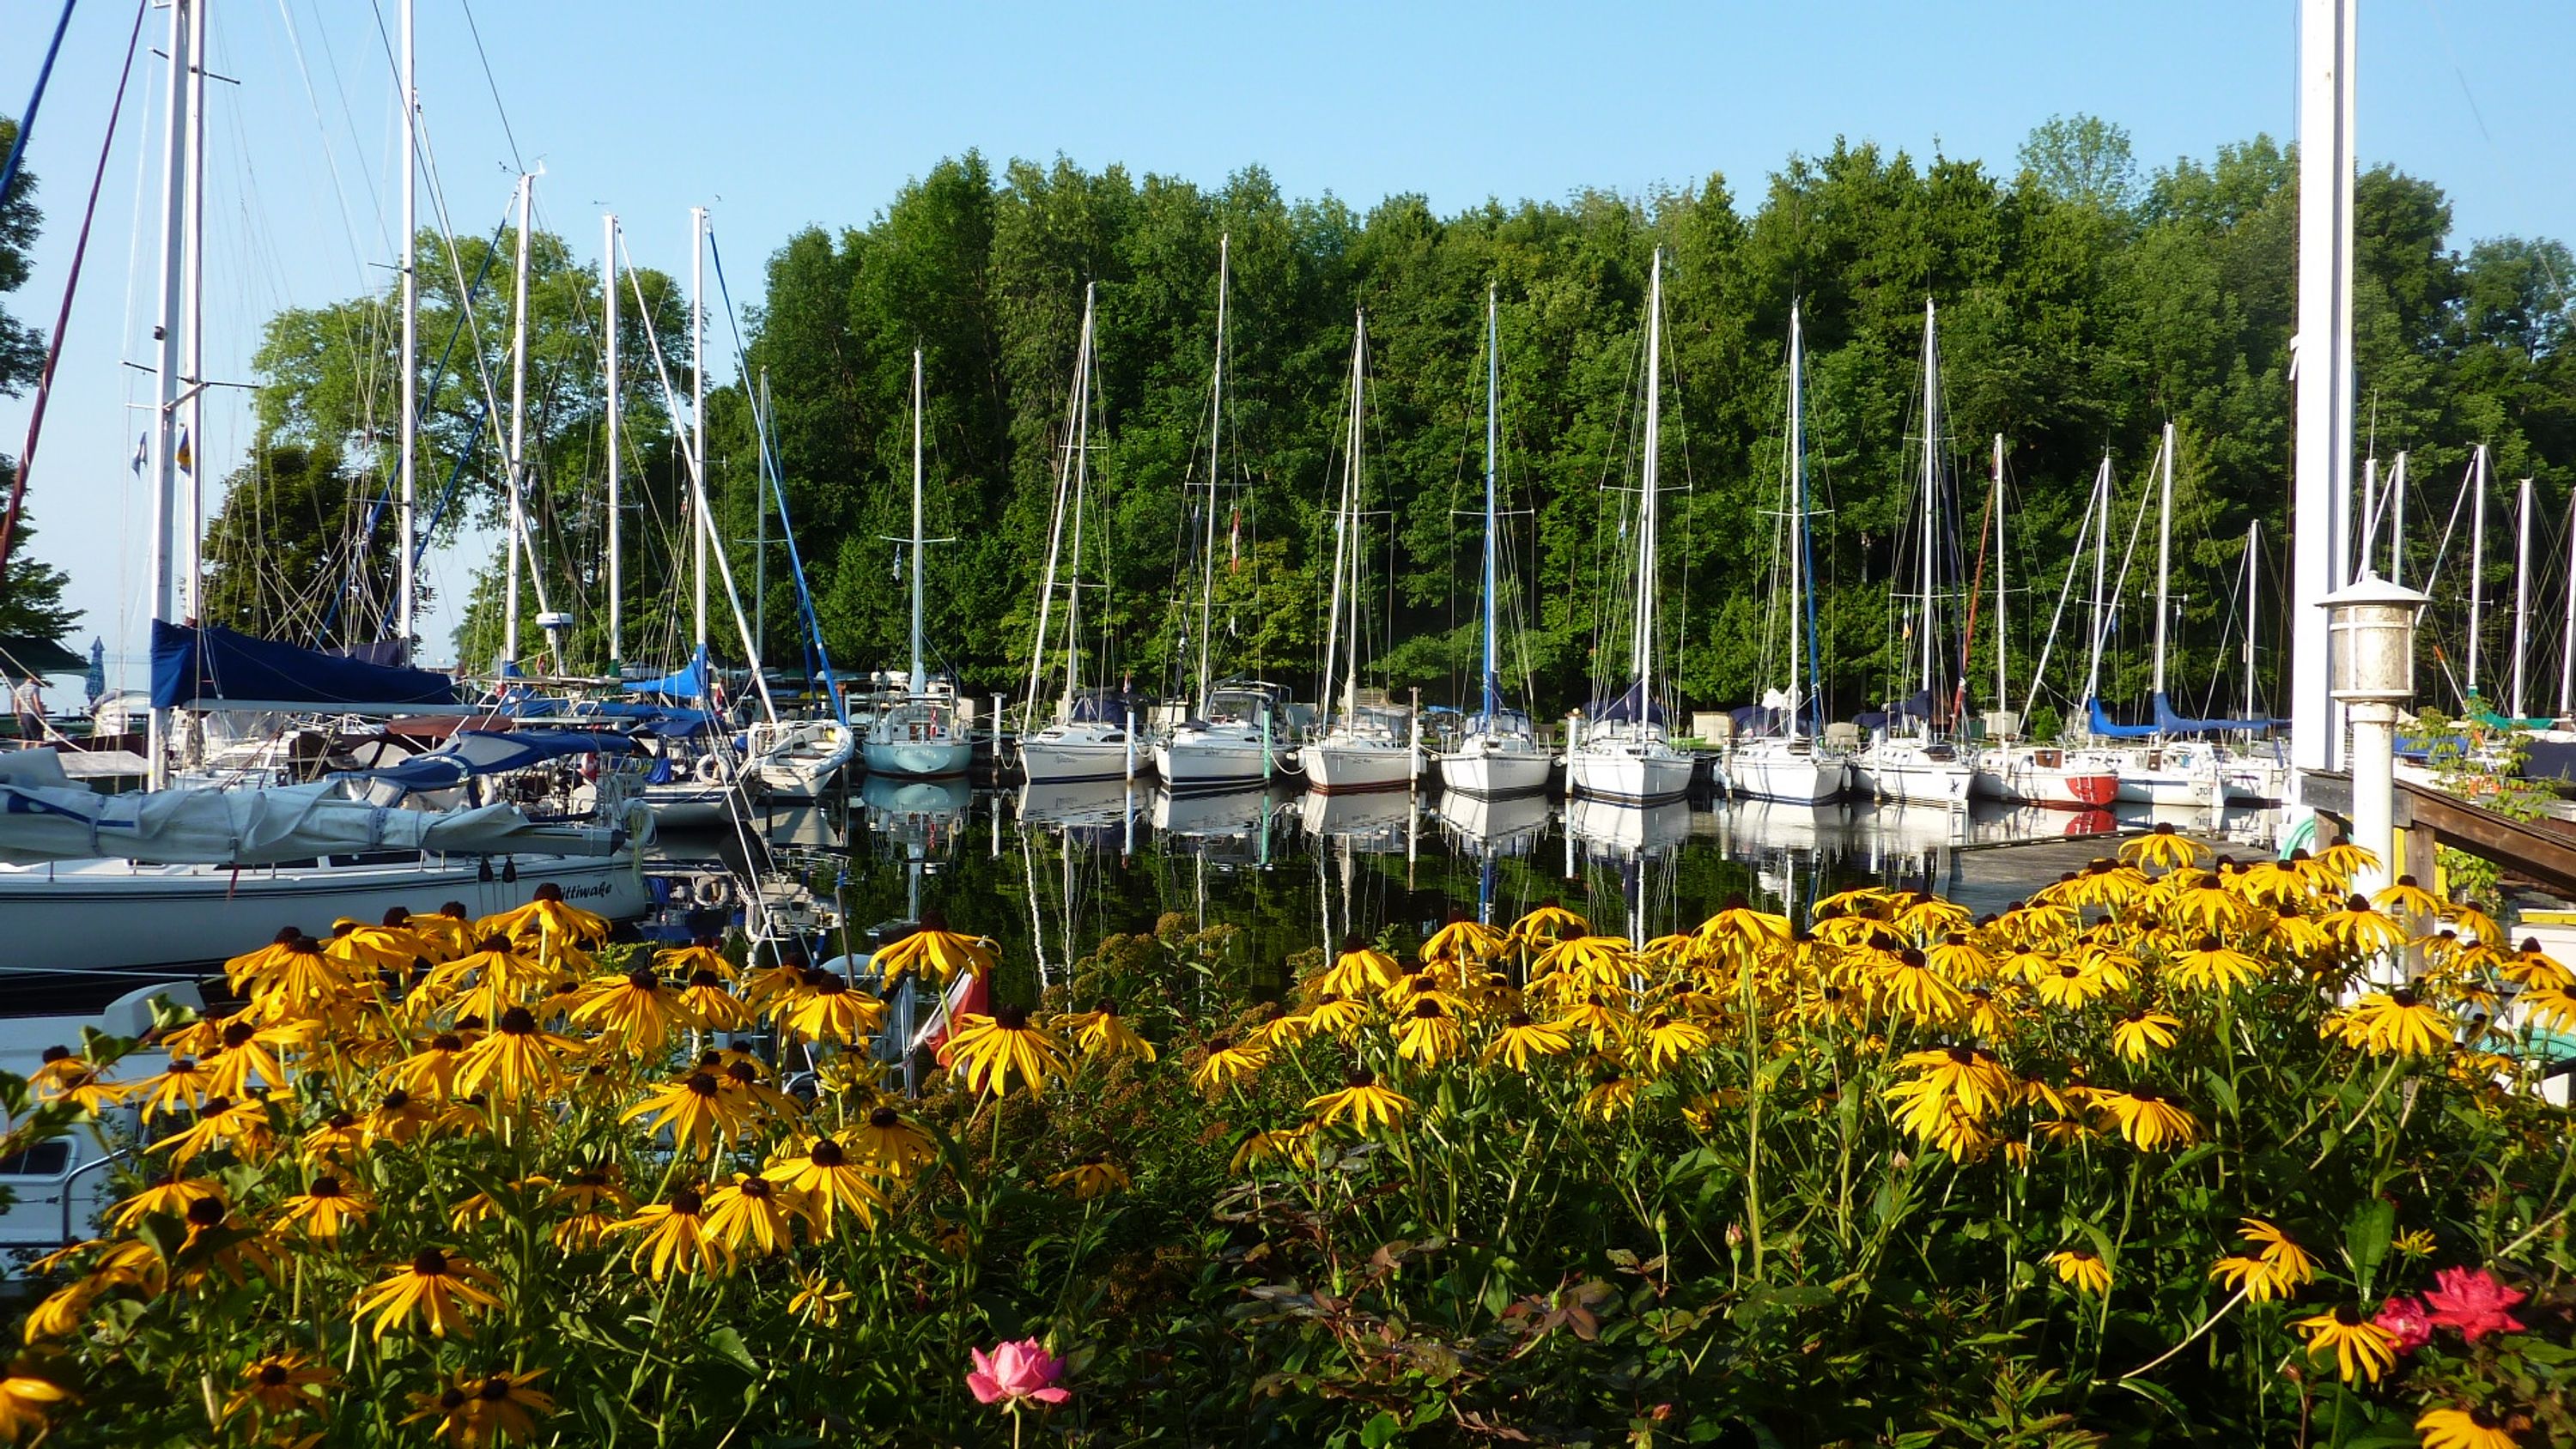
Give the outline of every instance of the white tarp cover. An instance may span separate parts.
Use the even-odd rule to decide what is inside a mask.
[[[0,772],[0,858],[22,861],[111,858],[166,864],[260,865],[369,851],[416,850],[439,854],[501,854],[610,855],[619,845],[615,831],[538,823],[505,804],[445,813],[388,807],[348,799],[335,781],[264,789],[185,789],[103,796],[69,783],[56,762],[49,768],[28,757],[51,752],[27,751],[9,757]]]

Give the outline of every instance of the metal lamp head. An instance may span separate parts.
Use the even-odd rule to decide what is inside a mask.
[[[2427,596],[2367,572],[2320,602],[2329,613],[2329,647],[2331,694],[2339,702],[2403,704],[2413,698],[2413,633]]]

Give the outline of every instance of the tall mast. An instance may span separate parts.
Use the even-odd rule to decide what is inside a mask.
[[[185,181],[185,265],[183,318],[186,328],[184,374],[186,384],[184,433],[190,455],[185,470],[182,547],[178,595],[184,618],[202,618],[202,583],[203,479],[207,466],[207,441],[203,425],[204,366],[203,285],[205,192],[205,86],[207,51],[207,0],[189,6],[190,39],[187,72],[187,127],[189,135]]]
[[[1995,520],[1996,584],[1996,660],[1997,688],[1995,709],[2006,709],[2008,701],[2008,652],[2005,535],[2005,511],[2003,495],[2004,436],[1999,433],[1994,436],[1992,459],[1993,512]]]
[[[1921,581],[1921,686],[1927,698],[1927,711],[1935,688],[1934,565],[1933,554],[1938,481],[1938,357],[1935,304],[1927,297],[1925,311],[1922,464],[1923,508],[1920,569]],[[1927,714],[1926,729],[1934,720]]]
[[[1790,704],[1789,737],[1797,737],[1804,714],[1804,700],[1800,687],[1800,671],[1804,639],[1803,581],[1805,516],[1803,462],[1803,338],[1800,306],[1793,301],[1790,316],[1788,434],[1790,500],[1784,535],[1789,564],[1787,607],[1789,618],[1788,696]]]
[[[1647,325],[1647,404],[1645,412],[1637,590],[1632,667],[1638,694],[1637,725],[1641,734],[1651,714],[1653,694],[1651,686],[1659,475],[1660,387],[1661,248],[1657,246],[1652,257]]]
[[[2170,543],[2175,437],[2173,424],[2168,420],[2163,427],[2160,452],[2157,611],[2155,626],[2152,695],[2160,705],[2166,693],[2170,558]]]
[[[690,441],[693,462],[698,478],[704,481],[707,459],[704,393],[705,359],[704,253],[707,212],[704,207],[691,208],[692,244],[691,336],[692,414]],[[707,603],[708,546],[714,520],[701,516],[693,530],[694,566],[694,642],[697,653],[704,654],[708,640]]]
[[[532,176],[522,173],[518,182],[512,356],[510,452],[508,463],[508,493],[503,663],[515,665],[519,654],[521,551],[524,538],[525,446],[525,385],[528,344],[528,293]]]
[[[2110,459],[2107,452],[2097,471],[2095,486],[2097,522],[2092,609],[2092,646],[2085,693],[2088,713],[2097,696],[2101,662],[2105,646],[2106,604],[2105,592],[2110,504]]]
[[[2466,663],[2466,691],[2473,699],[2479,692],[2480,639],[2483,607],[2483,571],[2488,457],[2486,445],[2480,443],[2473,453],[2471,485],[2473,491],[2473,528],[2469,571],[2470,593],[2469,632]]]
[[[608,590],[608,656],[612,677],[622,672],[622,506],[620,457],[621,435],[621,387],[619,341],[619,223],[614,213],[603,216],[603,278],[606,404],[605,427],[607,520],[606,539]]]
[[[912,540],[909,690],[914,697],[927,695],[927,681],[923,653],[923,628],[925,593],[923,572],[926,558],[922,437],[924,396],[922,352],[917,346],[913,353]]]
[[[2255,676],[2257,652],[2256,636],[2259,625],[2260,612],[2257,606],[2257,592],[2259,585],[2259,520],[2249,520],[2246,556],[2246,614],[2247,624],[2243,663],[2245,696],[2244,717],[2249,721],[2255,718]]]
[[[415,82],[414,0],[401,0],[399,20],[403,122],[402,151],[405,180],[400,208],[402,232],[400,254],[401,332],[398,518],[397,641],[407,652],[415,633],[417,390],[417,297],[415,217],[417,182],[417,94]]]
[[[191,13],[202,0],[172,0],[167,51],[169,58],[162,207],[162,274],[160,280],[154,461],[155,471],[149,563],[154,623],[173,622],[173,548],[177,494],[177,453],[180,431],[185,193],[192,139],[187,124],[187,91],[191,60]],[[167,785],[168,710],[155,706],[149,717],[149,787],[157,789]]]
[[[2514,638],[2511,683],[2511,714],[2517,720],[2524,717],[2526,668],[2525,661],[2528,639],[2532,494],[2532,479],[2525,477],[2519,483],[2515,596]]]
[[[1065,457],[1060,461],[1052,497],[1049,539],[1035,626],[1032,633],[1032,655],[1024,709],[1024,732],[1034,732],[1038,727],[1035,710],[1044,671],[1044,651],[1051,629],[1053,601],[1064,537],[1070,487],[1085,444],[1078,436],[1067,436]],[[1070,395],[1071,434],[1080,434],[1086,425],[1086,388],[1093,331],[1093,292],[1086,283],[1084,316],[1077,343],[1075,375]],[[1070,654],[1076,639],[1069,609],[1067,627],[1068,660],[1064,700],[1068,717],[1075,688],[1075,662]]]
[[[1340,661],[1346,672],[1342,690],[1341,723],[1346,729],[1352,725],[1356,708],[1359,594],[1358,569],[1357,507],[1365,335],[1365,315],[1356,314],[1351,370],[1351,404],[1346,423],[1346,458],[1335,517],[1333,570],[1321,688],[1328,693],[1334,689],[1337,656],[1341,655],[1345,623],[1349,629],[1348,655]]]
[[[1214,360],[1212,368],[1209,483],[1202,552],[1203,580],[1197,694],[1203,708],[1210,689],[1210,635],[1212,627],[1213,550],[1220,471],[1220,442],[1222,419],[1222,387],[1230,266],[1230,234],[1220,234],[1220,271]]]
[[[2576,706],[2576,497],[2571,497],[2566,610],[2562,644],[2562,662],[2556,714],[2561,718],[2570,717],[2572,706]]]
[[[2406,494],[2407,453],[2401,450],[2396,457],[2390,481],[2388,506],[2391,515],[2388,578],[2392,584],[2402,582],[2403,556],[2403,530]]]
[[[1497,630],[1497,550],[1498,488],[1497,484],[1499,376],[1498,287],[1489,282],[1488,309],[1488,382],[1485,487],[1485,530],[1483,560],[1484,591],[1482,701],[1486,731],[1493,732],[1499,704]]]
[[[1083,534],[1083,516],[1087,479],[1087,433],[1090,404],[1090,384],[1096,338],[1094,315],[1094,285],[1086,282],[1084,322],[1077,355],[1072,554],[1066,621],[1066,715],[1070,719],[1072,703],[1079,691],[1079,629],[1078,620]]]

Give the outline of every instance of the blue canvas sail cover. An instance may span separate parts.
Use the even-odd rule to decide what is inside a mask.
[[[2127,739],[2152,738],[2160,732],[2154,723],[2134,725],[2120,724],[2110,719],[2098,698],[2088,698],[2089,730],[2092,734],[2106,738]]]
[[[381,665],[257,638],[215,625],[185,626],[156,621],[152,630],[153,678],[152,700],[155,708],[389,712],[456,707],[459,702],[452,680],[437,672]]]
[[[459,730],[440,748],[425,752],[386,769],[363,772],[363,778],[392,784],[407,792],[454,788],[470,778],[529,767],[547,760],[575,754],[631,754],[638,746],[624,736],[596,732],[540,729],[505,732]]]
[[[1864,732],[1873,732],[1888,728],[1897,721],[1913,719],[1929,721],[1933,716],[1933,699],[1930,690],[1918,690],[1905,698],[1892,702],[1885,710],[1859,712],[1852,721]]]
[[[1642,718],[1648,723],[1658,725],[1667,723],[1666,713],[1661,706],[1643,698],[1643,681],[1629,685],[1619,696],[1591,701],[1586,710],[1587,718],[1597,722],[1634,722]]]
[[[2167,735],[2187,735],[2217,733],[2240,730],[2266,731],[2278,728],[2283,722],[2268,717],[2230,718],[2197,718],[2181,716],[2172,709],[2165,695],[2159,693],[2153,701],[2157,732]]]
[[[707,695],[708,660],[704,649],[694,652],[691,662],[680,669],[659,677],[628,682],[624,687],[629,693],[644,693],[686,698],[698,698]]]

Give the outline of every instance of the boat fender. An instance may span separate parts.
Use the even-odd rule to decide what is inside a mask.
[[[503,883],[516,883],[519,875],[514,859],[504,861],[501,872],[501,879]]]
[[[488,857],[479,859],[477,877],[479,883],[491,883],[495,878],[495,873]]]
[[[720,782],[724,778],[725,772],[723,761],[716,755],[711,754],[700,757],[694,769],[695,776],[703,782],[712,783]]]
[[[600,777],[600,756],[594,752],[584,756],[580,777],[585,781],[594,782]]]
[[[734,894],[732,879],[726,876],[709,876],[701,879],[697,886],[697,897],[700,904],[711,909],[730,905]]]
[[[691,883],[687,878],[673,877],[664,882],[666,889],[665,894],[667,903],[673,906],[686,907],[693,903],[694,897]]]

